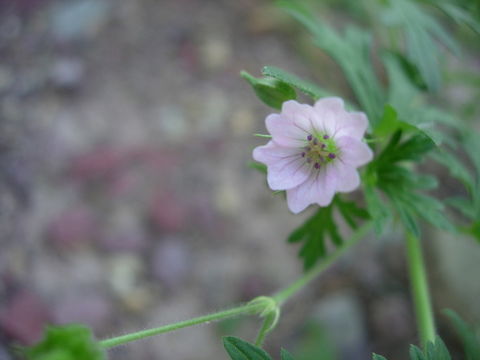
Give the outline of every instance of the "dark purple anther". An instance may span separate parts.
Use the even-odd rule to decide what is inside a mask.
[[[329,135],[325,134],[323,137],[323,139],[329,139],[330,138]]]
[[[305,157],[306,153],[304,152],[302,152],[301,155],[303,157]]]
[[[314,138],[313,137],[311,134],[307,136],[307,140],[310,141]]]
[[[320,165],[318,162],[314,164],[314,168],[317,169],[321,168],[320,167]]]
[[[335,159],[336,157],[337,156],[333,153],[329,153],[328,156],[330,159]]]
[[[313,140],[313,144],[316,145],[318,144],[318,139],[316,138]]]
[[[323,149],[327,148],[326,147],[326,144],[322,144],[321,147]]]

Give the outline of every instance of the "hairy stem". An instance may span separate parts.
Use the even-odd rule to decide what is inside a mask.
[[[436,334],[432,307],[430,297],[424,261],[420,241],[416,236],[410,233],[406,233],[406,243],[407,257],[411,284],[411,288],[416,316],[417,325],[419,332],[421,343],[424,348],[428,342],[434,342]]]
[[[108,348],[120,345],[152,336],[177,330],[183,328],[201,324],[233,317],[243,314],[255,314],[264,309],[264,304],[260,303],[249,303],[249,304],[218,312],[167,325],[155,328],[140,331],[100,341],[100,345],[105,348]]]
[[[344,245],[310,270],[305,273],[297,280],[289,286],[270,297],[260,297],[247,304],[230,309],[155,328],[140,331],[100,341],[100,345],[105,348],[109,348],[148,337],[196,325],[233,317],[244,314],[249,315],[254,315],[259,314],[265,317],[262,327],[260,330],[256,341],[258,345],[262,344],[265,338],[266,334],[274,328],[278,318],[281,305],[297,293],[329,267],[351,247],[363,237],[370,229],[373,223],[369,222],[358,229]]]

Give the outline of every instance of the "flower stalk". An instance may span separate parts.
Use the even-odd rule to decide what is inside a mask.
[[[104,340],[99,342],[100,346],[106,349],[148,337],[177,330],[196,325],[217,321],[242,315],[259,315],[264,318],[262,326],[258,334],[256,341],[258,345],[262,344],[266,336],[275,326],[278,320],[280,313],[280,309],[283,304],[301,290],[309,283],[316,278],[327,269],[350,248],[368,233],[373,223],[369,222],[358,229],[344,245],[303,275],[289,286],[270,297],[266,296],[261,296],[254,299],[248,303],[234,308],[214,313],[159,327],[140,331]]]
[[[420,240],[414,235],[407,231],[406,238],[406,247],[412,294],[415,310],[417,325],[422,345],[425,348],[428,342],[434,342],[436,334],[434,319],[427,278],[425,266]]]

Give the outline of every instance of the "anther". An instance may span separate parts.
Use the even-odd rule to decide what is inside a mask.
[[[325,134],[324,136],[323,134],[323,139],[329,139],[329,135]]]
[[[333,153],[329,153],[328,156],[330,159],[335,159],[336,157],[337,156]]]
[[[320,165],[317,161],[314,165],[315,170],[316,169],[319,169],[320,167]]]
[[[322,149],[325,149],[326,148],[326,144],[322,143],[321,146]]]
[[[314,138],[313,137],[311,134],[307,136],[307,140],[310,141]]]
[[[306,153],[304,152],[302,152],[301,155],[303,157],[305,157]]]

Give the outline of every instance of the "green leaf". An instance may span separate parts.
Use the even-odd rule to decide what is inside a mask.
[[[250,168],[257,170],[262,173],[267,174],[267,167],[266,165],[262,163],[256,162],[250,161],[252,162],[248,162],[247,166]]]
[[[427,344],[426,351],[427,359],[430,360],[451,360],[451,357],[449,352],[441,338],[437,336],[434,343],[430,342]]]
[[[390,213],[389,209],[386,205],[381,199],[379,195],[374,186],[368,185],[365,188],[365,197],[368,211],[372,219],[373,219],[375,232],[377,236],[381,236],[384,232],[385,226],[390,218]]]
[[[451,360],[450,354],[448,350],[443,342],[439,336],[435,337],[435,342],[431,342],[427,343],[425,351],[414,345],[410,345],[409,356],[411,360]],[[384,357],[373,353],[373,360],[387,360]]]
[[[387,73],[389,81],[388,97],[388,102],[394,109],[399,122],[406,123],[410,125],[427,136],[437,145],[449,139],[448,136],[441,132],[436,128],[437,123],[443,123],[455,127],[457,123],[447,113],[425,106],[421,95],[417,88],[413,85],[411,79],[408,78],[403,69],[397,56],[391,53],[384,53],[382,57]],[[405,128],[404,125],[401,129],[410,131],[413,128]],[[394,114],[390,111],[389,115],[392,119]]]
[[[458,197],[453,197],[445,199],[445,203],[455,208],[461,212],[464,216],[470,219],[475,219],[476,213],[474,206],[470,199],[460,196],[456,196]]]
[[[440,1],[436,1],[432,4],[437,6],[446,14],[450,17],[458,24],[464,24],[470,27],[475,32],[480,35],[480,24],[467,10],[455,5],[451,3]]]
[[[318,100],[320,98],[333,95],[327,91],[308,81],[302,79],[286,71],[276,67],[272,66],[266,66],[262,69],[262,73],[264,76],[268,76],[283,82],[299,90],[305,94],[309,96],[314,100]]]
[[[438,148],[430,154],[430,157],[440,164],[444,166],[450,173],[453,177],[461,181],[464,186],[471,192],[475,185],[475,180],[465,166],[461,163],[460,158],[445,150],[445,149]]]
[[[480,244],[480,221],[474,221],[470,226],[468,230],[468,231],[472,236],[476,238],[476,239]]]
[[[310,30],[314,37],[315,44],[325,51],[340,65],[358,100],[361,106],[366,112],[370,120],[371,124],[375,125],[381,115],[384,99],[383,91],[372,67],[372,61],[370,57],[372,40],[371,34],[353,26],[347,27],[342,37],[332,28],[326,25],[314,17],[309,9],[304,5],[302,1],[289,1],[285,0],[277,2],[277,5],[290,14],[297,20]]]
[[[290,353],[286,350],[282,348],[281,351],[281,360],[294,360],[294,359]]]
[[[396,209],[405,228],[415,236],[420,238],[420,229],[418,223],[414,214],[414,209],[408,204],[402,202],[398,199],[394,197],[390,194],[392,198],[393,203]]]
[[[423,353],[421,349],[414,345],[412,345],[411,344],[409,353],[410,357],[411,360],[428,360],[424,354]]]
[[[283,102],[294,99],[296,99],[296,92],[290,85],[282,81],[272,78],[256,78],[245,71],[241,71],[241,76],[249,82],[259,99],[269,106],[276,109],[281,109]]]
[[[343,200],[339,197],[335,197],[335,203],[340,213],[349,226],[353,229],[358,229],[358,224],[356,219],[366,220],[370,218],[368,211],[363,208],[359,207],[356,202],[352,201]]]
[[[299,253],[299,257],[303,258],[305,271],[310,268],[320,259],[326,256],[326,243],[329,239],[335,246],[339,246],[343,244],[343,238],[338,230],[339,228],[334,218],[333,214],[334,208],[338,208],[340,213],[348,224],[354,229],[358,226],[357,221],[367,219],[369,216],[366,210],[358,206],[353,202],[343,200],[337,195],[329,206],[320,208],[309,218],[305,222],[305,223],[293,231],[288,238],[288,243],[302,243]]]
[[[430,152],[435,146],[429,137],[418,131],[402,142],[402,130],[397,130],[391,137],[389,142],[377,158],[368,166],[366,174],[366,184],[365,195],[369,211],[374,221],[377,233],[381,234],[388,215],[388,208],[382,204],[379,196],[376,192],[375,187],[384,192],[398,214],[404,226],[416,236],[420,236],[420,227],[417,218],[422,218],[438,228],[454,232],[456,228],[443,213],[444,205],[436,199],[421,192],[423,190],[429,190],[437,187],[437,180],[434,176],[418,174],[410,168],[405,167],[403,163],[408,161],[420,161],[426,153]]]
[[[459,317],[453,310],[447,309],[442,312],[449,318],[453,325],[457,334],[461,339],[465,355],[465,360],[480,360],[480,339],[475,333],[474,329],[472,328]]]
[[[232,360],[272,360],[268,353],[267,353],[262,349],[239,338],[231,336],[223,337],[223,343],[224,347]]]
[[[403,31],[406,42],[407,57],[418,69],[429,89],[436,92],[440,87],[441,83],[441,76],[439,64],[440,53],[434,39],[439,40],[455,54],[460,54],[459,47],[455,40],[445,31],[433,17],[429,15],[421,5],[415,2],[408,0],[397,0],[388,2],[389,5],[381,15],[381,18],[386,26],[391,27],[400,27]]]
[[[389,104],[385,104],[384,111],[380,121],[377,125],[374,130],[375,134],[380,137],[386,137],[392,135],[395,131],[399,130],[408,131],[418,131],[418,128],[412,125],[398,119],[397,113],[393,106]]]
[[[329,207],[319,208],[316,213],[312,216],[301,226],[292,232],[288,239],[289,242],[304,242],[299,252],[299,256],[304,259],[304,268],[307,269],[311,268],[316,262],[319,259],[326,255],[326,238],[327,228],[326,224],[334,222],[332,215],[332,204]]]
[[[63,326],[53,326],[47,327],[42,340],[37,344],[31,347],[21,349],[27,360],[76,360],[80,359],[85,360],[101,360],[106,359],[104,351],[98,343],[94,340],[90,329],[85,326],[77,324],[72,324]]]

